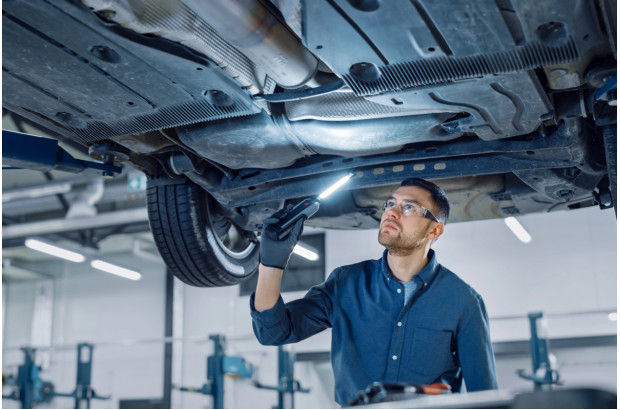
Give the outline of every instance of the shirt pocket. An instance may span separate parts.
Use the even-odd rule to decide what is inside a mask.
[[[405,377],[423,381],[423,383],[431,383],[437,379],[447,371],[456,370],[456,364],[452,352],[452,333],[448,331],[436,330],[421,328],[416,328],[414,331],[408,365],[405,370]]]

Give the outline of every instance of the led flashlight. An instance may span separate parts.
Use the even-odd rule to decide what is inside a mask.
[[[298,220],[303,218],[304,220],[309,218],[317,212],[320,207],[321,201],[323,200],[347,182],[353,176],[353,172],[340,179],[317,197],[304,199],[281,217],[278,222],[267,226],[266,230],[270,236],[280,240],[287,235]]]

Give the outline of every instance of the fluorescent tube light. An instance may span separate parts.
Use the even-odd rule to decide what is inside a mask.
[[[20,199],[29,199],[36,198],[58,194],[62,194],[70,192],[72,187],[70,183],[64,182],[66,183],[49,184],[49,185],[24,188],[3,192],[2,197],[2,202],[7,202]]]
[[[137,272],[112,264],[99,260],[92,260],[90,263],[91,267],[100,270],[119,276],[132,280],[138,280],[141,278],[141,274]]]
[[[532,238],[531,236],[515,217],[509,217],[504,219],[504,222],[517,237],[521,241],[525,243],[531,242]]]
[[[346,183],[353,175],[353,173],[349,173],[349,174],[343,177],[335,183],[322,193],[320,194],[318,198],[320,199],[324,199],[330,195],[336,190]]]
[[[71,251],[55,246],[49,244],[38,240],[32,239],[27,239],[25,242],[25,246],[31,249],[54,256],[74,262],[82,262],[86,259],[84,256],[78,253]]]
[[[617,312],[611,312],[613,313],[609,313],[608,318],[611,321],[617,321]]]
[[[297,254],[311,261],[315,261],[319,259],[319,255],[313,251],[312,251],[298,244],[293,248],[293,253]]]

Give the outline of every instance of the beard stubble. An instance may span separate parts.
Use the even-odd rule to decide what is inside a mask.
[[[400,229],[396,232],[383,231],[380,227],[378,234],[378,242],[386,248],[390,254],[397,256],[406,256],[412,254],[417,249],[424,246],[424,242],[428,229],[433,221],[429,221],[424,227],[417,231],[407,234],[403,233],[402,226],[398,225]],[[396,223],[395,221],[391,221],[392,223]]]

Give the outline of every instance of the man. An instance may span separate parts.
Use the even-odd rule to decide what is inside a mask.
[[[264,233],[261,239],[259,276],[256,290],[250,300],[254,331],[262,344],[278,345],[300,341],[327,328],[332,327],[332,344],[331,357],[335,380],[336,401],[342,405],[372,382],[428,384],[440,382],[450,385],[453,392],[459,392],[464,378],[468,391],[496,389],[495,365],[489,333],[488,318],[482,298],[468,285],[452,272],[438,264],[431,243],[442,235],[449,215],[449,204],[444,192],[436,185],[423,179],[406,179],[385,203],[377,240],[386,248],[381,259],[366,261],[335,269],[325,282],[310,289],[304,298],[284,304],[280,295],[281,277],[291,252],[301,234],[303,222],[299,222],[287,237],[278,242]],[[278,220],[268,217],[265,226]]]

